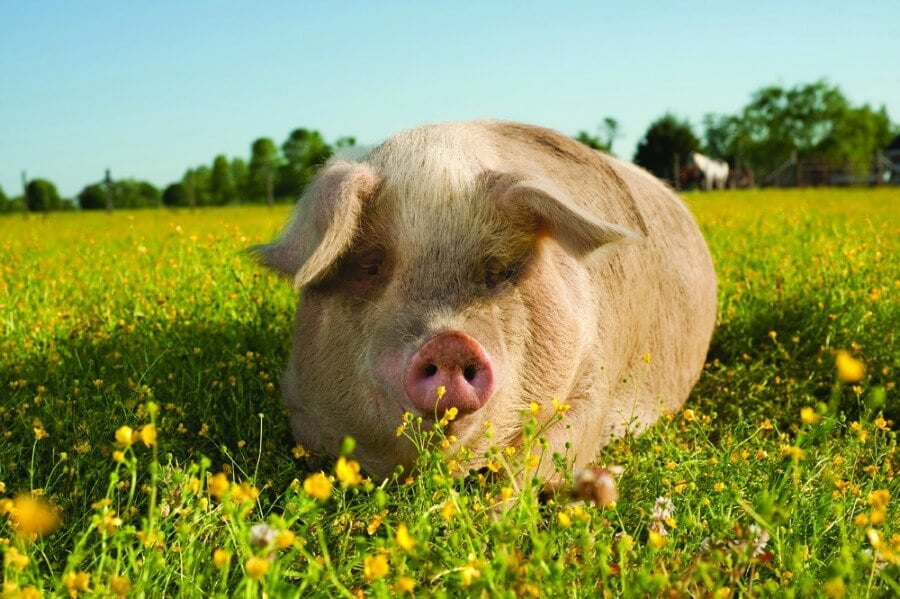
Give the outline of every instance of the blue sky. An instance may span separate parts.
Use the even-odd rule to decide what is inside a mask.
[[[161,186],[180,178],[187,167],[211,162],[216,153],[247,157],[252,139],[270,135],[279,145],[294,127],[318,128],[330,140],[352,134],[362,143],[376,143],[398,130],[429,122],[495,117],[542,124],[569,134],[595,129],[605,115],[617,118],[623,131],[613,150],[628,159],[649,122],[669,110],[698,124],[706,112],[737,112],[747,101],[751,92],[767,84],[792,85],[824,78],[840,86],[853,102],[886,106],[894,122],[900,122],[899,1],[663,2],[504,2],[151,2],[53,2],[0,0],[0,185],[9,196],[21,193],[20,172],[54,181],[63,195],[72,196],[110,167],[114,177],[138,177]]]

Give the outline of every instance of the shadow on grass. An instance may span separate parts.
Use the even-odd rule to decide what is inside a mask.
[[[66,501],[88,504],[104,496],[113,467],[114,431],[124,424],[136,429],[150,420],[143,407],[152,399],[160,408],[157,417],[159,462],[184,464],[209,456],[215,470],[228,463],[243,476],[255,475],[258,481],[281,488],[293,479],[297,465],[290,452],[294,444],[278,393],[278,381],[283,368],[290,338],[288,316],[260,310],[250,321],[198,320],[172,323],[145,321],[134,327],[122,326],[111,332],[99,327],[56,339],[29,355],[8,359],[0,369],[0,377],[9,382],[0,411],[0,427],[5,433],[5,442],[0,445],[0,477],[10,491],[46,487]],[[149,456],[149,450],[138,444],[137,455]],[[48,436],[38,440],[36,429],[43,429]]]
[[[743,314],[720,323],[713,337],[707,359],[707,366],[689,400],[717,413],[725,424],[749,417],[758,418],[767,417],[789,422],[798,420],[800,407],[830,402],[835,392],[841,397],[837,408],[851,420],[858,419],[868,411],[866,400],[872,389],[890,384],[882,368],[890,363],[892,343],[886,346],[877,338],[882,332],[874,326],[869,330],[848,332],[848,328],[826,310],[805,298],[796,298],[773,305],[759,305]],[[863,393],[859,396],[848,384],[836,391],[835,349],[849,348],[856,342],[867,343],[870,375],[863,381]],[[898,420],[900,413],[897,406],[884,406],[886,418]]]

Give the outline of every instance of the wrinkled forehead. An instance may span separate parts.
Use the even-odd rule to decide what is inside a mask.
[[[439,248],[456,249],[468,255],[474,252],[501,255],[515,244],[509,238],[522,234],[516,230],[522,228],[489,191],[484,174],[498,168],[499,158],[493,146],[476,131],[462,125],[450,127],[423,128],[399,135],[375,151],[367,161],[381,179],[379,191],[369,204],[366,217],[373,233],[404,255],[420,254]]]
[[[465,248],[474,244],[483,244],[501,237],[510,226],[496,202],[487,192],[476,174],[470,177],[452,176],[448,173],[437,174],[423,171],[418,173],[389,174],[384,177],[380,191],[371,203],[367,220],[373,233],[389,244],[405,253],[425,251],[430,247],[445,246]]]

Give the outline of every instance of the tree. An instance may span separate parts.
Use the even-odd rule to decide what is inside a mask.
[[[160,205],[161,196],[159,190],[149,182],[132,179],[123,179],[110,183],[113,205],[117,208],[124,208],[128,209],[135,208],[156,207]],[[78,202],[82,209],[87,210],[106,209],[107,184],[105,181],[87,185],[78,195]]]
[[[299,128],[292,131],[288,138],[282,145],[282,153],[284,157],[278,189],[279,196],[296,197],[314,177],[316,169],[327,161],[333,151],[318,131]]]
[[[607,152],[611,153],[613,144],[618,135],[619,125],[617,120],[611,117],[605,117],[602,124],[598,126],[596,135],[591,135],[586,131],[581,131],[576,135],[575,139],[596,150]]]
[[[211,170],[205,166],[200,166],[193,169],[188,169],[185,174],[182,181],[186,193],[188,204],[191,208],[199,206],[206,206],[211,204]]]
[[[638,145],[634,157],[634,162],[647,169],[661,179],[675,180],[675,165],[676,161],[682,166],[687,164],[687,160],[690,154],[698,149],[699,142],[688,122],[680,120],[673,115],[668,113],[652,123]]]
[[[119,208],[133,208],[156,207],[160,206],[161,195],[158,189],[152,184],[148,182],[132,179],[122,179],[113,183],[113,204]]]
[[[771,172],[795,157],[822,161],[831,169],[845,169],[858,173],[869,172],[875,152],[883,148],[890,138],[891,122],[884,108],[876,110],[867,105],[854,108],[839,88],[822,81],[786,88],[778,86],[768,86],[753,92],[750,102],[735,116],[708,115],[704,120],[706,146],[711,153],[730,158],[736,164],[743,164],[763,174]]]
[[[61,206],[61,199],[53,183],[47,180],[38,178],[32,180],[27,184],[25,201],[29,211],[48,211],[59,210]]]
[[[184,184],[179,182],[168,185],[165,189],[162,195],[162,201],[163,205],[170,207],[188,206],[188,199]]]
[[[84,210],[99,210],[105,208],[106,192],[104,188],[104,184],[99,183],[95,183],[86,186],[77,196],[80,207]]]
[[[703,152],[709,156],[733,164],[737,162],[739,124],[739,116],[707,114],[703,120]]]
[[[271,206],[274,201],[275,181],[281,161],[278,149],[270,138],[259,138],[253,142],[251,149],[251,158],[248,169],[248,193],[250,201],[258,201],[263,199]]]
[[[847,109],[834,123],[831,133],[817,146],[817,151],[834,165],[842,164],[855,174],[870,173],[875,154],[886,147],[891,141],[892,126],[887,111],[883,106],[878,110],[874,110],[866,103],[861,107]]]
[[[237,199],[237,195],[230,163],[225,156],[220,154],[214,160],[210,178],[210,194],[212,203],[218,205],[222,205],[234,203]]]
[[[240,158],[233,158],[230,163],[231,176],[234,183],[236,196],[238,202],[246,202],[248,197],[248,180],[249,174],[247,162]]]

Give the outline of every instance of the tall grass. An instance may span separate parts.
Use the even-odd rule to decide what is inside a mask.
[[[253,264],[240,250],[273,237],[288,209],[240,208],[185,212],[80,213],[0,218],[0,535],[4,588],[8,596],[207,596],[383,596],[409,594],[424,596],[769,595],[883,596],[900,593],[900,484],[896,434],[900,265],[900,191],[863,189],[729,192],[687,196],[714,253],[720,284],[720,316],[707,367],[684,411],[668,416],[643,436],[616,441],[598,456],[598,464],[621,466],[618,501],[608,506],[539,497],[541,488],[526,481],[542,443],[531,413],[521,415],[531,444],[525,451],[496,447],[489,472],[460,478],[460,458],[425,449],[418,469],[379,483],[360,478],[350,455],[321,474],[303,471],[303,450],[292,441],[276,389],[290,339],[295,299],[287,284]],[[442,430],[418,431],[413,422],[402,434],[436,436],[439,449]]]

